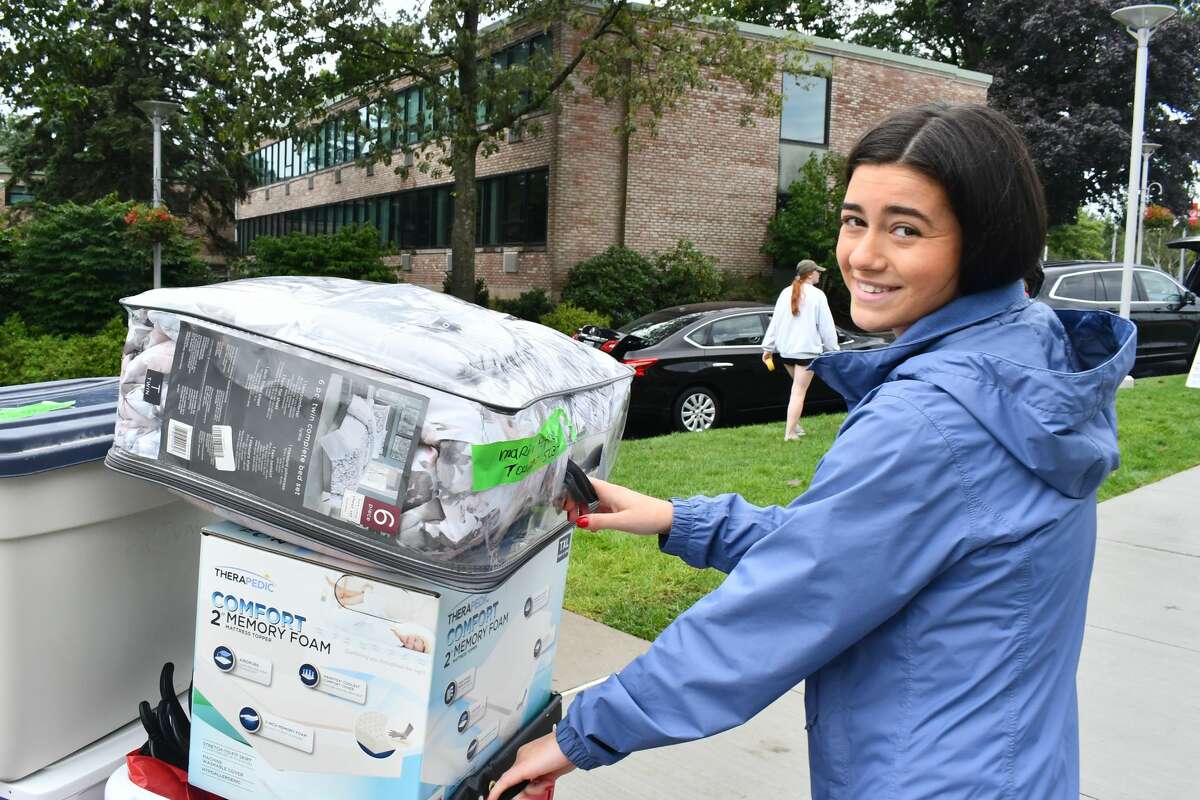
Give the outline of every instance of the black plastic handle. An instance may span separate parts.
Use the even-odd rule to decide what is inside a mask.
[[[568,459],[564,481],[568,494],[577,504],[586,505],[590,509],[594,509],[594,504],[598,503],[599,499],[594,487],[585,471],[573,461]]]
[[[493,785],[515,761],[518,750],[521,746],[552,732],[553,728],[562,718],[562,697],[555,692],[546,707],[538,716],[520,730],[485,764],[476,772],[464,780],[448,800],[479,800],[487,797]],[[501,795],[501,800],[511,800],[517,797],[525,787],[526,781],[511,788]]]

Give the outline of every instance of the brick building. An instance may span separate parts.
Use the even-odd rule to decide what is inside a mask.
[[[807,39],[808,64],[821,66],[823,76],[778,74],[785,105],[780,117],[756,116],[752,127],[739,126],[740,86],[730,81],[694,95],[660,121],[657,137],[636,133],[626,155],[614,132],[621,111],[590,96],[585,85],[559,112],[543,114],[541,136],[509,137],[495,154],[479,161],[480,213],[476,268],[495,296],[511,296],[535,286],[557,293],[572,265],[620,242],[643,253],[668,249],[679,239],[691,239],[703,252],[718,257],[720,269],[751,275],[768,272],[771,260],[759,251],[778,200],[811,152],[845,152],[870,125],[892,111],[932,100],[985,102],[990,76],[930,61],[831,40]],[[435,178],[413,169],[404,179],[382,163],[369,170],[355,165],[352,136],[331,119],[316,144],[268,143],[251,157],[263,179],[238,208],[238,235],[243,251],[256,235],[331,232],[341,225],[369,220],[402,255],[392,258],[405,281],[440,288],[449,263],[450,176]],[[515,44],[501,57],[517,59],[531,47],[554,47],[565,60],[579,47],[580,34],[564,27]],[[407,89],[406,122],[418,123],[423,112],[419,88]],[[785,32],[743,23],[741,33],[752,40],[783,37]],[[370,109],[357,109],[366,124],[387,127]]]

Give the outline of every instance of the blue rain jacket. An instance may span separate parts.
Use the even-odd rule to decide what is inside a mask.
[[[1027,300],[1019,283],[958,299],[922,319],[885,349],[828,353],[813,363],[818,375],[845,396],[851,411],[805,493],[786,507],[755,507],[736,494],[674,501],[674,523],[660,546],[695,567],[714,567],[729,574],[722,585],[676,619],[641,658],[575,700],[556,733],[561,749],[575,765],[586,769],[615,762],[630,752],[704,737],[738,725],[804,680],[812,795],[816,798],[1024,798],[1079,800],[1076,679],[1096,530],[1096,489],[1118,463],[1114,393],[1134,360],[1135,332],[1130,322],[1104,312],[1057,311]]]

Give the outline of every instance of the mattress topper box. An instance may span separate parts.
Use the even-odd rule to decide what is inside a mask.
[[[429,800],[450,796],[454,787],[480,766],[548,703],[571,534],[568,526],[502,584],[488,592],[469,593],[378,570],[364,569],[226,522],[206,528],[202,544],[198,601],[189,782],[230,800],[337,798],[341,800]]]
[[[609,474],[625,422],[632,371],[609,356],[547,328],[411,285],[371,283],[329,278],[274,277],[182,289],[157,289],[124,300],[131,321],[123,361],[115,441],[105,463],[117,470],[164,484],[208,505],[228,518],[326,552],[463,586],[496,585],[566,521],[562,511],[563,479],[568,457],[599,478]]]

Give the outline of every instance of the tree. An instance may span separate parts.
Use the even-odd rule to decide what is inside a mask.
[[[9,163],[15,153],[19,152],[24,144],[16,127],[16,119],[14,115],[0,112],[0,162]]]
[[[929,57],[993,75],[988,103],[1007,114],[1024,132],[1045,186],[1051,224],[1070,223],[1081,205],[1123,193],[1127,183],[1136,48],[1132,39],[1109,15],[1120,3],[1110,0],[1065,0],[1051,4],[1030,0],[896,0],[893,10],[864,13],[852,26],[854,41],[900,52]],[[1155,32],[1150,51],[1146,138],[1164,145],[1154,158],[1154,177],[1164,185],[1166,205],[1183,208],[1193,182],[1192,163],[1200,159],[1197,117],[1200,112],[1200,18],[1193,3]]]
[[[1047,233],[1047,246],[1050,259],[1108,260],[1114,231],[1112,224],[1094,216],[1081,209],[1075,222],[1051,226]]]
[[[601,102],[621,102],[625,112],[620,130],[626,136],[641,126],[653,132],[657,120],[691,91],[712,86],[718,78],[734,79],[745,87],[751,100],[740,109],[746,123],[756,104],[777,111],[779,99],[773,85],[780,48],[774,44],[748,41],[727,21],[693,22],[705,8],[699,0],[667,0],[656,7],[631,5],[627,0],[610,0],[594,5],[565,0],[432,0],[416,12],[402,11],[385,18],[370,0],[315,0],[306,4],[280,2],[267,16],[281,69],[264,82],[283,129],[294,136],[311,136],[312,121],[330,114],[329,97],[346,98],[345,105],[372,106],[386,122],[386,147],[372,147],[362,160],[391,163],[395,148],[413,154],[419,169],[454,175],[451,290],[459,297],[473,299],[476,228],[476,159],[496,152],[505,131],[519,125],[530,136],[541,129],[535,112],[559,109],[565,98],[584,87]],[[398,86],[420,84],[426,116],[417,130],[402,119],[395,101]],[[506,47],[535,33],[553,31],[582,39],[577,50],[555,40],[548,47],[519,48],[516,56],[497,57]],[[359,136],[372,138],[371,125],[359,123]],[[503,23],[485,25],[485,17],[508,16]]]
[[[143,237],[136,235],[129,221],[134,204],[111,195],[89,204],[64,203],[41,208],[0,240],[10,251],[8,258],[0,258],[0,320],[17,313],[35,334],[93,334],[121,312],[118,300],[147,289],[151,282],[150,246]],[[194,285],[211,280],[207,269],[196,255],[195,241],[183,235],[179,225],[165,227],[162,254],[164,284],[170,286]]]
[[[827,268],[822,276],[821,287],[829,297],[831,308],[839,318],[848,318],[850,297],[842,279],[836,256],[836,248],[840,223],[841,206],[846,193],[845,172],[846,161],[843,157],[831,153],[819,158],[814,154],[802,165],[799,177],[789,186],[785,203],[768,224],[768,240],[761,250],[774,258],[775,264],[790,268],[803,259],[810,259]]]
[[[743,22],[796,31],[809,35],[835,39],[843,39],[855,17],[857,3],[833,3],[827,0],[714,0],[707,9],[714,15]]]
[[[168,206],[178,213],[187,213],[215,238],[232,220],[236,201],[245,194],[250,178],[243,153],[259,134],[252,101],[262,76],[252,68],[260,59],[262,27],[253,7],[235,0],[210,3],[191,0],[0,0],[0,27],[9,45],[0,54],[0,94],[17,112],[3,157],[26,183],[36,174],[35,193],[41,201],[89,203],[115,191],[123,200],[151,200],[152,144],[150,122],[134,104],[140,100],[165,99],[183,104],[182,114],[167,125],[163,139],[164,194]]]

